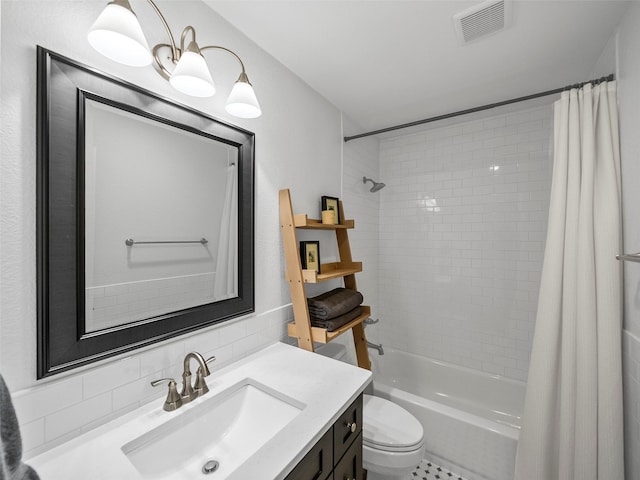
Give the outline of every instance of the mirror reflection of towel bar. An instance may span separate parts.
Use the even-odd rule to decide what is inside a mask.
[[[204,245],[208,243],[207,239],[203,237],[199,240],[187,241],[136,241],[131,238],[125,240],[125,243],[127,246],[131,246],[143,244],[189,244],[198,243]]]
[[[624,261],[640,262],[640,252],[638,253],[630,254],[626,254],[616,255],[616,259]]]

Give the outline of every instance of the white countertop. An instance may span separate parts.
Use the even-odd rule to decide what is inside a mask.
[[[266,348],[211,374],[206,380],[211,392],[173,412],[162,411],[163,397],[117,419],[29,460],[40,476],[41,480],[138,480],[142,477],[120,448],[142,434],[158,426],[224,390],[247,378],[251,378],[305,405],[299,415],[272,438],[247,461],[225,478],[213,474],[201,477],[212,480],[283,479],[351,403],[364,389],[371,379],[371,372],[357,367],[278,342]]]

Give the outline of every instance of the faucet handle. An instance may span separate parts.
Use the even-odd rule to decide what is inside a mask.
[[[206,374],[203,369],[200,365],[197,370],[196,379],[194,387],[194,391],[195,391],[198,397],[205,394],[210,390],[206,384],[205,377],[209,375],[208,368]],[[215,361],[216,357],[212,356],[205,361],[206,364]]]
[[[182,404],[182,399],[180,395],[177,390],[177,386],[175,380],[172,378],[163,378],[150,382],[151,386],[155,387],[168,382],[168,392],[163,408],[166,411],[173,411],[179,408]]]
[[[207,365],[212,362],[216,360],[216,356],[212,356],[205,360],[204,359],[204,363],[200,365],[197,371],[202,371],[205,377],[210,375],[210,373]]]

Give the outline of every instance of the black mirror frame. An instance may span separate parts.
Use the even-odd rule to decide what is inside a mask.
[[[236,317],[254,312],[254,173],[255,137],[253,133],[217,120],[198,111],[176,103],[38,46],[37,52],[37,278],[38,349],[37,372],[38,379],[78,367]],[[84,165],[83,105],[88,98],[238,147],[238,223],[239,281],[237,297],[95,332],[86,332],[84,328]]]

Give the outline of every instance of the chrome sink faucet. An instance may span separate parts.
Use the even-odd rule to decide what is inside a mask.
[[[204,358],[199,352],[190,352],[185,356],[183,364],[183,382],[181,395],[182,399],[182,403],[187,403],[202,395],[206,394],[209,390],[204,379],[211,374],[206,363],[216,360],[214,356],[206,360]],[[191,378],[190,363],[191,359],[195,359],[199,364],[196,377],[195,388],[192,385]]]

